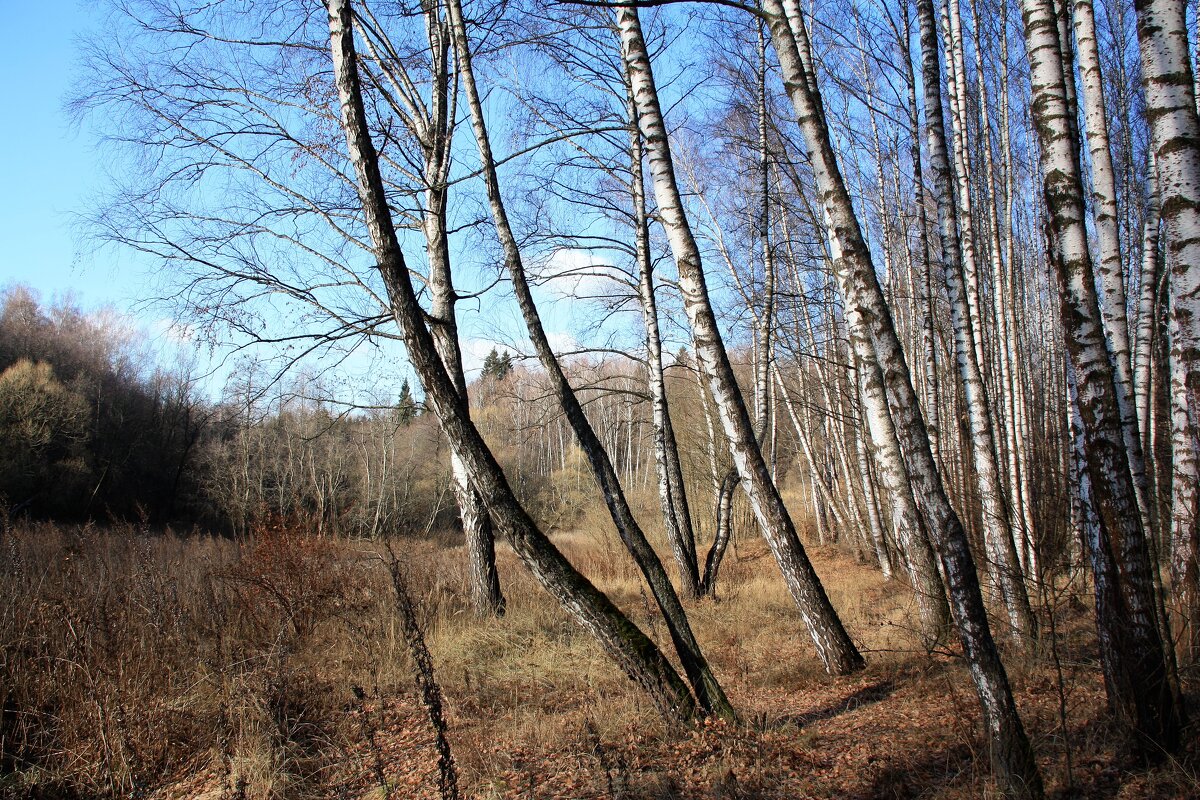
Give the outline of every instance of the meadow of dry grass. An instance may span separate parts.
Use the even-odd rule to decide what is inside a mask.
[[[1,797],[311,798],[433,798],[438,794],[432,734],[417,698],[383,551],[376,543],[311,539],[270,526],[251,542],[126,530],[45,526],[14,527],[0,543]],[[697,634],[741,716],[741,726],[710,722],[685,730],[671,728],[502,547],[499,558],[509,607],[504,620],[481,622],[466,607],[461,549],[450,539],[411,540],[399,547],[446,698],[450,739],[465,796],[483,798],[768,798],[982,797],[992,794],[971,685],[951,645],[927,653],[912,629],[913,608],[907,590],[833,547],[810,548],[827,590],[868,659],[867,670],[847,678],[830,678],[821,670],[767,549],[749,536],[736,543],[726,562],[719,599],[696,602],[688,609]],[[1184,757],[1147,772],[1121,762],[1106,721],[1083,585],[1064,585],[1042,611],[1059,633],[1055,647],[1008,660],[1019,702],[1054,797],[1196,797],[1195,735]],[[618,542],[587,516],[577,531],[554,537],[575,564],[665,646],[665,632]]]

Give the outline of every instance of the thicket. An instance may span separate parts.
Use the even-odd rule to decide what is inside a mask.
[[[69,301],[46,306],[28,289],[17,287],[0,294],[0,496],[9,513],[60,519],[177,519],[194,517],[199,486],[198,453],[213,411],[200,402],[187,370],[160,366],[143,340],[122,317],[111,313],[87,313]]]

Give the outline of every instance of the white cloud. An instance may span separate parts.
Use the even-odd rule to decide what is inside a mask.
[[[464,373],[468,380],[477,377],[489,353],[494,349],[499,353],[511,352],[510,348],[489,339],[467,337],[460,340],[460,349]]]
[[[615,294],[628,293],[628,276],[596,251],[573,248],[558,248],[533,268],[534,277],[553,295],[559,298],[607,298]]]
[[[150,333],[154,339],[161,340],[174,345],[181,345],[194,343],[199,332],[196,326],[169,319],[161,318],[153,321],[150,327]]]
[[[552,350],[557,355],[581,350],[582,346],[576,338],[570,333],[563,331],[554,331],[546,333]]]

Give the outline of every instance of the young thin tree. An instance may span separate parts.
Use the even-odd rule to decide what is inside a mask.
[[[698,360],[709,382],[741,481],[744,485],[757,520],[781,570],[826,670],[833,674],[845,674],[863,667],[863,659],[843,626],[809,560],[765,461],[731,365],[709,298],[698,245],[692,233],[680,195],[665,124],[638,13],[635,7],[617,6],[616,15],[623,58],[636,101],[640,126],[645,140],[659,216],[676,260],[685,309],[692,329]]]

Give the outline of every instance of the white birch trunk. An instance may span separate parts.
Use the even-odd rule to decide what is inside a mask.
[[[329,0],[328,9],[333,70],[340,102],[342,127],[378,269],[388,289],[393,314],[403,336],[411,360],[426,390],[426,395],[448,438],[469,469],[472,483],[495,513],[498,526],[506,533],[516,552],[543,586],[555,596],[570,615],[596,637],[608,654],[646,690],[662,711],[678,721],[694,717],[696,705],[687,687],[651,640],[570,565],[533,522],[516,499],[502,471],[466,412],[466,403],[446,371],[422,316],[388,206],[377,153],[369,132],[356,59],[351,11],[346,0]]]
[[[785,85],[809,153],[824,213],[828,215],[829,239],[839,251],[835,260],[847,305],[856,307],[875,349],[893,405],[897,431],[901,439],[914,492],[927,516],[930,534],[942,562],[953,614],[982,707],[992,762],[1003,791],[1020,798],[1042,797],[1041,779],[1015,705],[1005,671],[989,629],[975,568],[960,520],[951,507],[935,463],[907,365],[830,141],[812,65],[799,42],[807,42],[802,16],[794,0],[762,0]]]
[[[1092,550],[1093,573],[1096,585],[1111,585],[1115,594],[1112,603],[1097,603],[1097,625],[1120,646],[1102,657],[1109,700],[1123,726],[1148,745],[1149,741],[1171,751],[1179,742],[1179,717],[1158,625],[1149,552],[1136,500],[1117,399],[1113,371],[1103,327],[1087,235],[1079,156],[1072,130],[1073,119],[1067,89],[1057,15],[1052,0],[1023,0],[1026,44],[1033,90],[1033,121],[1041,147],[1041,168],[1051,244],[1051,258],[1058,276],[1062,325],[1077,379],[1080,412],[1083,422],[1087,468],[1104,546]]]
[[[1124,260],[1120,240],[1116,180],[1110,148],[1103,79],[1092,0],[1074,0],[1074,27],[1082,84],[1086,135],[1091,161],[1093,219],[1099,253],[1097,268],[1100,273],[1105,331],[1114,368],[1115,386],[1122,427],[1139,509],[1145,530],[1151,530],[1150,503],[1134,393],[1132,360],[1127,313],[1127,293],[1123,270]]]
[[[972,444],[972,461],[981,502],[984,541],[993,577],[1000,590],[1015,639],[1024,646],[1036,635],[1036,628],[1013,538],[1009,512],[1003,496],[990,406],[983,381],[968,300],[968,281],[964,273],[963,245],[972,237],[961,229],[952,191],[952,176],[943,119],[935,21],[931,0],[918,0],[917,6],[921,40],[926,128],[937,202],[943,264],[950,304],[959,372],[966,401]]]
[[[1199,533],[1196,529],[1195,498],[1200,493],[1195,466],[1197,458],[1195,421],[1200,415],[1200,265],[1200,114],[1188,34],[1185,0],[1141,0],[1135,3],[1147,112],[1155,161],[1158,195],[1165,243],[1164,252],[1170,280],[1171,327],[1170,369],[1172,449],[1173,571],[1178,583],[1176,589],[1187,605],[1199,605],[1194,598],[1200,596],[1200,566],[1184,563]]]
[[[685,309],[694,338],[698,360],[708,379],[729,442],[733,459],[752,508],[825,667],[831,674],[844,674],[861,668],[864,661],[846,632],[804,550],[788,512],[771,477],[749,417],[709,299],[699,248],[691,231],[679,193],[668,138],[650,62],[636,8],[617,7],[616,16],[623,58],[632,88],[648,155],[659,217],[675,257]]]

